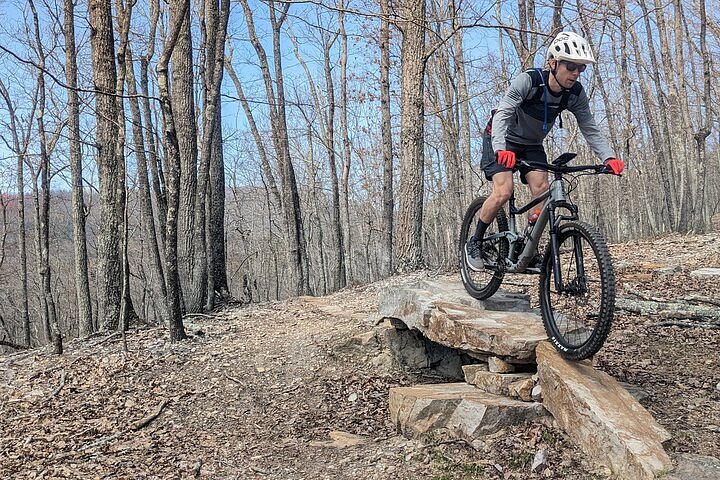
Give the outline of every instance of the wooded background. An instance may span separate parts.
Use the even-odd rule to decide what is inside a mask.
[[[510,80],[524,69],[543,65],[546,47],[555,34],[564,28],[583,34],[591,44],[599,62],[581,76],[597,120],[628,167],[623,177],[582,177],[571,195],[585,219],[598,225],[611,241],[645,238],[668,232],[706,231],[720,202],[718,117],[712,106],[717,93],[720,26],[717,10],[706,11],[705,0],[569,1],[477,1],[429,0],[306,2],[215,0],[44,2],[29,0],[2,8],[0,25],[0,343],[13,349],[52,343],[54,352],[62,352],[62,338],[127,327],[131,322],[166,323],[173,341],[185,338],[182,316],[212,310],[219,300],[264,301],[304,294],[321,295],[354,283],[370,282],[399,271],[456,268],[458,227],[464,210],[474,196],[488,189],[479,167],[482,129]],[[565,113],[563,130],[556,126],[547,139],[548,156],[575,150],[579,163],[596,163],[569,114]]]

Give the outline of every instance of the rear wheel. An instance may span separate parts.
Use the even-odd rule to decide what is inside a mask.
[[[468,293],[473,297],[481,300],[492,296],[500,287],[504,274],[504,264],[509,248],[507,238],[501,237],[483,242],[482,246],[485,268],[481,271],[476,271],[469,266],[466,260],[466,244],[469,238],[474,235],[476,226],[479,219],[479,212],[487,197],[478,197],[471,204],[465,214],[461,228],[459,242],[459,264],[462,282]],[[485,238],[508,230],[507,217],[501,208],[485,233]]]
[[[595,354],[602,346],[609,334],[614,315],[615,299],[615,283],[611,258],[606,244],[601,234],[591,225],[581,222],[567,222],[560,227],[558,233],[558,269],[561,282],[560,289],[556,287],[554,262],[550,245],[547,247],[541,270],[540,287],[540,304],[543,321],[547,335],[563,357],[572,360],[580,360],[588,358]]]

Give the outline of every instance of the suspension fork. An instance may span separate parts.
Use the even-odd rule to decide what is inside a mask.
[[[563,290],[562,273],[560,265],[559,247],[558,240],[558,226],[555,221],[555,208],[553,204],[548,206],[549,224],[550,228],[549,232],[550,244],[553,261],[552,269],[553,269],[555,288],[558,293],[562,293]]]

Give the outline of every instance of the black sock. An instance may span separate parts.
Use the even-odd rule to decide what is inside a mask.
[[[472,240],[477,241],[481,241],[489,225],[490,224],[486,223],[480,219],[479,218],[476,228],[475,233],[472,238]]]

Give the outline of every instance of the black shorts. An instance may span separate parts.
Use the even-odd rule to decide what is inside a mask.
[[[512,171],[512,170],[498,164],[497,159],[492,147],[492,140],[490,136],[483,134],[483,149],[481,165],[487,180],[492,180],[492,176],[497,173],[505,171]],[[547,163],[547,156],[542,145],[528,145],[518,144],[510,141],[506,141],[506,149],[515,152],[517,159],[524,159],[531,162]],[[520,177],[523,184],[528,184],[524,174],[531,170],[524,167],[519,167]]]

